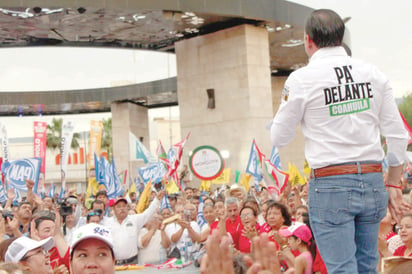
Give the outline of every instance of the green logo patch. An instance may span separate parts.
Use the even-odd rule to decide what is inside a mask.
[[[365,111],[370,109],[370,105],[369,98],[365,98],[363,99],[358,100],[337,104],[336,104],[329,106],[330,116],[338,116],[343,115],[360,112]]]

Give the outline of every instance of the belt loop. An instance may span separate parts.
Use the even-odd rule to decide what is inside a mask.
[[[313,178],[314,180],[315,176],[314,170],[312,167],[311,172],[311,178]]]
[[[358,171],[358,174],[361,174],[362,172],[361,167],[361,163],[360,162],[356,162]]]

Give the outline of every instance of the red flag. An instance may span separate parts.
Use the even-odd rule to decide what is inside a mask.
[[[178,143],[173,145],[169,150],[167,157],[168,159],[167,163],[166,163],[168,170],[165,176],[163,177],[166,179],[173,176],[175,174],[180,163],[181,158],[184,146],[190,135],[190,131],[185,139]],[[177,179],[176,183],[179,187],[182,191],[182,189]]]
[[[408,124],[401,112],[399,111],[401,117],[403,121],[405,129],[407,130],[409,137],[408,145],[412,143],[412,130],[410,126]]]

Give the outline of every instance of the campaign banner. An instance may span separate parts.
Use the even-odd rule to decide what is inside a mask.
[[[156,162],[144,167],[138,168],[138,172],[141,178],[144,182],[145,184],[151,180],[153,184],[154,183],[158,183],[161,182],[167,171],[166,165],[162,162]]]
[[[21,191],[27,192],[27,189],[25,181],[26,179],[30,179],[35,181],[34,188],[37,188],[40,170],[41,162],[42,160],[39,158],[25,158],[20,160],[8,161],[3,163],[1,169],[5,176],[5,180],[10,187]]]
[[[61,189],[65,190],[66,188],[66,177],[68,160],[69,152],[71,146],[74,129],[74,122],[65,120],[64,119],[62,127],[61,142]]]
[[[103,122],[101,121],[96,121],[92,120],[91,123],[89,138],[89,148],[87,156],[88,166],[89,171],[90,169],[95,168],[94,154],[97,154],[97,156],[100,156],[101,144],[102,135],[103,127]]]
[[[0,136],[2,149],[3,155],[3,161],[6,162],[9,160],[9,152],[8,141],[8,137],[6,128],[4,124],[0,124]]]
[[[46,122],[34,121],[34,135],[33,139],[34,143],[34,157],[37,158],[41,158],[42,162],[40,172],[44,174],[45,174],[46,157],[46,153],[47,131],[47,124]]]

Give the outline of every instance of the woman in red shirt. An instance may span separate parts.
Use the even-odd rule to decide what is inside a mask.
[[[250,253],[251,241],[252,237],[258,236],[260,228],[259,224],[257,222],[257,214],[256,210],[252,207],[248,206],[244,206],[241,210],[240,213],[240,217],[243,228],[239,237],[238,244],[240,253]]]
[[[261,233],[265,232],[270,235],[270,240],[276,243],[278,251],[282,244],[275,239],[279,239],[278,233],[279,229],[288,227],[292,224],[290,215],[285,205],[277,202],[274,202],[269,204],[267,211],[266,218],[266,223],[262,226],[260,231]],[[284,238],[285,242],[283,244],[287,244],[287,240]]]
[[[405,244],[396,249],[393,255],[396,256],[403,256],[412,257],[412,214],[407,214],[402,217],[402,218],[400,222],[399,229],[399,233],[401,240]]]

